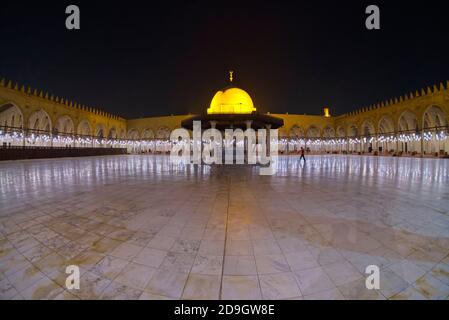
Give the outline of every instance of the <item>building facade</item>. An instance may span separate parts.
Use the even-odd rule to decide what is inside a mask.
[[[337,116],[331,116],[326,112],[321,116],[285,114],[270,114],[270,116],[282,119],[284,124],[279,130],[279,150],[283,153],[295,152],[302,147],[313,153],[361,153],[406,155],[443,155],[449,153],[449,82],[437,85]],[[24,87],[2,79],[0,83],[0,145],[7,146],[112,147],[127,147],[130,152],[167,152],[170,148],[169,136],[172,130],[180,128],[183,121],[189,119],[192,115],[181,115],[132,119],[127,119],[34,89]],[[244,96],[245,101],[252,98]],[[216,95],[212,100],[218,100]]]

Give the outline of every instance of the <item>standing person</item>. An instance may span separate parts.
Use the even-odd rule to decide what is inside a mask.
[[[301,152],[300,161],[301,163],[301,160],[304,160],[304,165],[306,162],[305,155],[305,151],[303,147],[301,147],[301,148],[300,154]]]

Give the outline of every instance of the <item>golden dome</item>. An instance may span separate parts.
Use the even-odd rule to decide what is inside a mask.
[[[230,87],[225,89],[218,91],[213,98],[211,102],[210,106],[207,110],[207,114],[250,114],[256,111],[256,109],[253,104],[253,102],[249,94],[245,91],[236,87]]]

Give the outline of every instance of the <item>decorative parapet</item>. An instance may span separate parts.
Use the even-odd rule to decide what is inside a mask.
[[[370,105],[366,107],[359,108],[354,111],[341,115],[341,117],[348,116],[354,116],[368,111],[380,109],[388,107],[408,101],[438,94],[449,90],[449,79],[445,85],[442,81],[437,85],[429,86],[426,88],[421,88],[420,90],[416,90],[415,93],[411,92],[389,100],[383,101]]]
[[[80,110],[91,113],[111,119],[125,121],[125,119],[116,115],[109,113],[104,111],[99,108],[95,108],[83,105],[77,102],[70,101],[66,98],[59,97],[44,91],[34,88],[33,90],[29,85],[27,88],[23,85],[19,85],[16,81],[15,85],[11,80],[7,80],[3,78],[0,81],[0,88],[4,88],[15,91],[20,94],[35,98],[46,100],[61,106],[67,107]]]

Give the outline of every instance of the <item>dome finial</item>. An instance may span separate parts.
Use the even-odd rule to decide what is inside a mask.
[[[229,77],[231,84],[233,81],[233,75],[234,71],[232,70],[230,70],[229,73]]]

